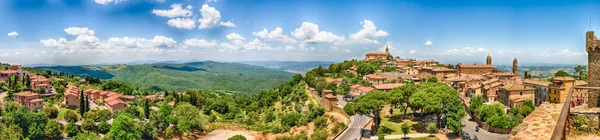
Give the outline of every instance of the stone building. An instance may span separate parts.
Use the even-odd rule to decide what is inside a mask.
[[[548,102],[549,100],[548,91],[548,87],[552,82],[540,80],[539,79],[535,80],[531,79],[524,79],[522,83],[527,86],[531,87],[535,89],[535,104],[538,105],[539,105],[544,102]]]
[[[568,94],[569,90],[574,86],[585,86],[589,85],[586,82],[582,81],[576,81],[574,78],[570,77],[555,77],[553,83],[549,85],[549,92],[548,94],[550,99],[550,103],[564,103]],[[571,101],[577,101],[577,99],[581,100],[581,102],[584,102],[589,101],[588,94],[588,90],[586,89],[577,89],[573,92],[572,96],[573,100]]]
[[[523,101],[529,100],[533,101],[535,104],[535,98],[534,91],[535,89],[515,82],[513,83],[508,83],[504,86],[499,89],[498,96],[499,101],[506,106],[513,107],[519,107],[525,102]]]
[[[390,55],[388,46],[386,46],[386,48],[385,52],[371,52],[367,54],[366,55],[365,60],[387,60],[388,56]]]
[[[14,94],[14,101],[18,103],[29,108],[31,112],[32,111],[35,111],[40,109],[43,108],[44,104],[42,99],[41,99],[39,94],[27,91],[28,92],[21,92]]]
[[[68,84],[67,89],[64,93],[64,99],[63,104],[64,106],[72,109],[79,108],[80,104],[80,94],[81,90],[77,87],[75,86],[69,85]]]
[[[594,31],[588,31],[586,34],[586,49],[588,56],[588,82],[590,87],[600,87],[600,42],[596,36],[594,35]],[[599,100],[600,96],[594,96],[589,98],[588,102],[588,106],[591,107],[600,107],[600,104],[598,100]],[[594,91],[592,92],[598,92],[596,91],[598,90]]]

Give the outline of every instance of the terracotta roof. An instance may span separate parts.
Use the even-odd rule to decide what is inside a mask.
[[[589,84],[587,82],[580,80],[576,80],[575,83],[576,86],[586,86]]]
[[[130,99],[131,100],[135,99],[135,96],[131,95],[121,95],[121,98]]]
[[[40,98],[36,99],[33,99],[28,102],[43,102],[43,99],[38,99]]]
[[[350,86],[350,88],[355,89],[361,87],[361,85],[357,84]]]
[[[330,83],[333,82],[337,83],[342,82],[343,79],[341,78],[335,78],[337,79],[331,78],[325,78],[326,82]]]
[[[474,64],[458,64],[458,67],[463,68],[485,68],[492,69],[496,69],[496,67],[492,65]]]
[[[103,91],[102,91],[98,94],[102,95],[106,95],[110,93],[109,92]]]
[[[450,72],[457,71],[455,69],[451,69],[443,67],[439,67],[434,69],[432,70],[434,71],[443,71]]]
[[[38,96],[39,94],[28,91],[24,91],[26,92],[21,92],[13,94],[16,96]]]
[[[553,80],[564,81],[575,81],[575,79],[571,77],[554,77]]]
[[[110,97],[106,99],[104,99],[105,102],[109,102],[115,100],[120,100],[118,96],[113,96],[111,97]]]
[[[386,52],[371,52],[365,55],[369,56],[374,55],[375,56],[388,55]]]
[[[162,95],[146,95],[148,96],[144,96],[144,98],[152,99],[153,100],[157,100],[162,99],[165,97]]]
[[[112,92],[108,92],[107,96],[109,97],[118,96],[116,97],[121,96],[119,94]]]
[[[358,88],[359,91],[364,92],[370,92],[374,90],[374,88],[366,87],[362,86]]]
[[[36,79],[30,81],[32,82],[45,82],[50,81],[46,78],[38,78]]]
[[[499,72],[497,73],[492,73],[492,75],[499,76],[514,76],[514,74],[512,73]]]
[[[0,74],[14,74],[19,73],[17,71],[13,70],[3,70],[5,71],[0,71]]]
[[[108,101],[107,103],[109,106],[113,106],[119,104],[124,104],[126,103],[122,101],[117,99],[117,100]]]
[[[372,74],[369,74],[365,76],[369,79],[387,79],[385,77]]]
[[[516,91],[531,90],[535,90],[534,88],[528,87],[524,85],[515,83],[508,83],[507,85],[503,86],[503,88],[509,91]]]
[[[387,84],[375,85],[375,88],[379,90],[388,90],[404,85],[404,84],[399,83],[397,84]]]
[[[522,81],[524,82],[522,83],[535,85],[542,86],[546,87],[552,83],[552,82],[547,81],[535,80],[525,79]]]

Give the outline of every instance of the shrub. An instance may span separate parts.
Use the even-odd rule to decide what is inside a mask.
[[[50,118],[56,118],[58,115],[59,110],[56,108],[51,106],[47,106],[43,108],[42,111]]]
[[[226,140],[247,140],[246,137],[245,137],[241,135],[235,135],[231,137]]]
[[[79,125],[78,127],[74,122],[71,122],[67,124],[65,128],[65,133],[67,133],[69,137],[71,137],[77,135],[80,131]]]
[[[85,119],[82,124],[82,128],[85,130],[90,131],[94,131],[96,128],[95,122],[91,119]]]
[[[170,138],[173,132],[174,131],[170,128],[167,128],[165,132],[165,138]]]
[[[311,133],[310,139],[313,140],[326,140],[328,135],[326,131],[321,129],[322,130],[316,130],[312,135]]]
[[[109,131],[111,127],[112,126],[105,121],[101,121],[98,125],[98,131],[102,133],[105,133]]]
[[[59,123],[55,120],[51,120],[49,121],[48,121],[45,127],[44,132],[44,136],[45,136],[52,139],[58,138],[62,134],[61,129],[61,127]]]
[[[429,123],[427,127],[427,131],[431,134],[433,135],[433,134],[437,133],[438,130],[436,124],[432,122],[433,123]]]
[[[68,122],[77,122],[79,120],[79,116],[78,116],[77,112],[76,112],[72,110],[67,110],[64,115],[63,119]]]

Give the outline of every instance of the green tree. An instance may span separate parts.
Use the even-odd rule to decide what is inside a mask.
[[[347,114],[351,116],[355,114],[357,114],[369,116],[373,118],[373,122],[374,122],[371,129],[371,134],[377,134],[377,131],[379,127],[381,118],[380,117],[380,112],[384,106],[384,105],[388,104],[387,101],[388,96],[389,95],[384,92],[378,91],[376,91],[356,98],[354,102],[348,103],[345,107],[344,105],[344,110]]]
[[[429,123],[427,127],[427,132],[431,133],[429,134],[431,135],[436,134],[438,130],[436,124],[434,123]]]
[[[510,117],[506,114],[501,114],[492,117],[485,121],[489,124],[493,127],[500,128],[509,128],[513,127],[513,122]]]
[[[462,131],[462,118],[466,116],[465,110],[461,103],[461,101],[457,98],[453,98],[453,99],[448,105],[445,109],[444,114],[446,114],[446,120],[448,129],[456,133],[458,133]]]
[[[64,131],[66,132],[69,137],[72,137],[76,135],[80,132],[80,129],[78,125],[77,125],[73,122],[69,122],[66,126]]]
[[[587,66],[583,65],[578,65],[574,67],[574,70],[577,75],[578,75],[578,79],[580,80],[584,80],[585,77],[587,80],[587,76],[585,76],[586,71],[587,72],[586,68],[587,70]]]
[[[228,140],[247,140],[246,137],[245,137],[242,135],[238,135],[240,134],[236,135],[235,135],[227,139]]]
[[[104,136],[108,139],[141,139],[141,133],[135,126],[133,119],[130,117],[125,113],[123,113],[118,116],[113,123],[111,129],[110,127],[110,131]]]
[[[79,95],[80,99],[79,97],[80,101],[80,105],[79,107],[80,115],[83,116],[86,111],[84,96],[83,89],[80,91],[80,97]]]
[[[411,97],[415,92],[417,90],[417,86],[413,84],[405,84],[405,85],[395,88],[390,91],[389,92],[390,96],[389,98],[392,105],[401,107],[404,111],[403,112],[403,118],[405,118],[407,111],[409,107],[409,102]]]
[[[53,119],[57,117],[58,115],[59,110],[57,108],[50,106],[46,106],[42,109],[42,113],[43,111],[48,117]]]
[[[358,65],[357,72],[362,75],[370,74],[374,73],[378,66],[370,64],[371,63],[362,63]]]
[[[157,133],[155,125],[154,127],[151,123],[143,123],[141,124],[142,128],[142,138],[145,139],[155,139],[157,137]]]
[[[404,135],[405,136],[409,133],[411,128],[409,124],[407,123],[402,123],[401,128],[402,132]]]
[[[531,110],[535,110],[536,106],[534,104],[532,100],[528,99],[526,100],[525,100],[523,104],[524,106],[528,106]]]
[[[48,121],[46,125],[45,124],[44,135],[45,136],[49,138],[54,139],[59,138],[62,133],[61,131],[61,127],[59,123],[55,120],[53,119],[49,121]]]
[[[477,112],[477,109],[482,105],[483,105],[484,100],[482,96],[478,95],[477,95],[475,96],[474,96],[470,99],[469,104],[470,111],[475,112]]]
[[[557,77],[568,77],[572,76],[568,73],[562,70],[558,71],[554,76]]]
[[[112,126],[105,121],[101,121],[100,123],[99,121],[98,127],[98,131],[102,133],[106,133],[106,132],[110,131],[111,127]]]
[[[86,133],[79,133],[71,139],[74,140],[100,140],[99,136],[95,133],[93,132],[90,132]]]
[[[478,115],[482,120],[487,122],[487,119],[492,118],[490,117],[498,116],[502,114],[504,114],[504,106],[501,104],[494,104],[492,105],[484,105],[480,106],[478,111]]]
[[[326,140],[328,135],[326,131],[321,129],[320,130],[316,130],[312,135],[311,133],[310,140]]]
[[[534,111],[528,106],[521,106],[519,109],[519,114],[523,116],[527,116],[528,115],[532,112]]]
[[[0,125],[0,139],[5,140],[13,140],[22,139],[23,137],[22,131],[23,131],[19,126],[15,125]]]
[[[428,78],[427,81],[428,83],[432,83],[433,81],[433,83],[438,81],[436,77],[430,77],[432,78]]]
[[[79,117],[75,111],[71,110],[67,110],[64,115],[63,118],[65,121],[70,122],[77,122],[79,119]]]
[[[37,139],[42,136],[43,136],[44,131],[42,130],[44,126],[45,125],[40,125],[36,123],[34,123],[29,126],[28,138],[33,139]]]
[[[82,122],[82,127],[83,129],[88,131],[92,131],[96,130],[96,126],[94,121],[92,120],[94,119],[84,119],[83,124]]]
[[[198,116],[200,114],[200,110],[198,109],[194,106],[186,102],[180,102],[177,106],[174,111],[174,115],[177,116],[177,126],[178,131],[183,132],[188,132],[192,130],[201,130],[202,128],[201,123]]]

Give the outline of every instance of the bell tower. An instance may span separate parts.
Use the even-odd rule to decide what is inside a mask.
[[[513,67],[512,71],[515,76],[518,76],[518,62],[517,58],[514,58],[513,63]]]
[[[388,45],[386,45],[385,51],[387,52],[385,53],[389,55],[390,54],[389,51]]]
[[[600,53],[599,42],[597,38],[594,34],[594,31],[588,31],[586,34],[586,51],[588,55],[588,83],[590,87],[600,87]],[[598,94],[591,94],[587,96],[589,97],[588,104],[589,107],[600,107],[599,101],[599,97],[600,97]],[[593,93],[598,90],[590,90],[590,93]]]
[[[486,65],[492,65],[492,59],[490,53],[488,53],[486,60]]]

